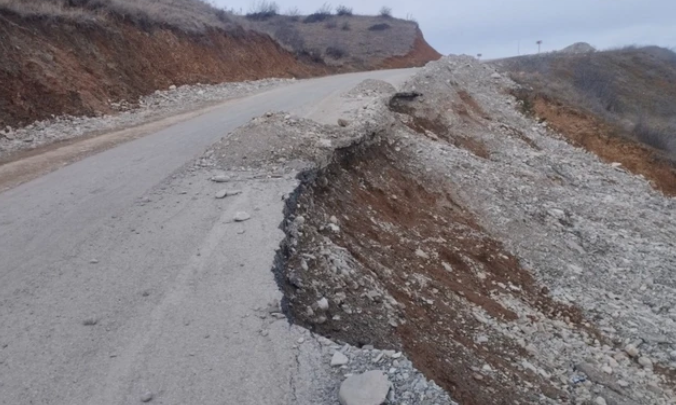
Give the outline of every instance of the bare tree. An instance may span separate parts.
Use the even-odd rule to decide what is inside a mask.
[[[538,40],[536,43],[538,46],[538,55],[541,51],[541,46],[543,42],[542,40]]]
[[[483,55],[481,54],[483,53],[478,53],[477,56],[478,59],[480,60]]]

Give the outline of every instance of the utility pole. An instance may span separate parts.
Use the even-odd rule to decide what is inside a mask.
[[[541,50],[541,46],[543,42],[542,40],[539,40],[536,42],[538,46],[538,54],[540,54]]]
[[[520,55],[520,40],[518,40],[517,53],[519,57]]]

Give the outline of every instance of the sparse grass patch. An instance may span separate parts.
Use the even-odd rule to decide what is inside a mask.
[[[250,20],[257,21],[265,21],[279,14],[279,8],[278,4],[273,1],[260,0],[256,2],[252,5],[251,11],[247,13],[245,17]]]
[[[351,29],[351,25],[346,20],[341,26],[341,30],[346,31],[350,31]]]
[[[329,3],[324,3],[317,11],[307,16],[303,21],[305,23],[313,23],[322,22],[327,20],[332,17],[332,8]]]
[[[185,32],[202,32],[212,28],[233,31],[241,28],[232,17],[231,12],[215,7],[203,0],[159,0],[147,1],[123,0],[0,0],[0,11],[10,12],[24,18],[36,18],[41,19],[60,18],[79,23],[90,23],[94,21],[103,21],[106,17],[118,18],[136,25],[144,29],[150,29],[153,25],[166,26]]]
[[[330,20],[326,22],[325,27],[328,29],[333,29],[337,28],[337,22],[333,20]]]
[[[676,158],[676,128],[649,122],[646,118],[640,118],[633,128],[632,134],[641,142],[661,151],[666,152],[671,158]]]

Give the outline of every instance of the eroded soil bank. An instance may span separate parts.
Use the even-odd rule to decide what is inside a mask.
[[[670,212],[674,201],[654,190],[648,182],[569,143],[566,137],[520,113],[518,101],[508,93],[516,84],[470,57],[449,57],[429,65],[404,86],[404,92],[382,99],[370,125],[358,122],[363,141],[338,148],[329,160],[308,172],[289,206],[284,226],[287,237],[281,251],[285,262],[278,276],[293,320],[323,335],[358,346],[403,350],[419,369],[463,404],[559,403],[666,404],[673,402],[675,316],[669,268],[675,261],[672,240],[676,227]]]

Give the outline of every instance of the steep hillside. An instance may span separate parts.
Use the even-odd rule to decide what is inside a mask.
[[[499,68],[509,73],[522,87],[518,92],[524,111],[537,116],[561,132],[574,144],[588,149],[607,161],[620,163],[634,172],[650,178],[658,188],[670,194],[676,194],[676,172],[673,167],[676,160],[676,54],[669,50],[656,47],[635,48],[628,47],[618,50],[577,54],[564,54],[560,53],[514,58],[496,62]]]
[[[266,18],[248,18],[252,28],[267,33],[293,52],[320,60],[331,66],[335,66],[351,69],[369,69],[375,67],[400,67],[421,66],[430,61],[438,59],[441,55],[427,43],[415,22],[398,19],[392,17],[326,14],[315,13],[307,16],[272,15]]]
[[[350,44],[377,18],[351,17],[355,36],[336,36],[333,32],[347,32],[340,29],[319,28],[331,32],[338,42],[326,42],[328,37],[315,34],[316,24],[307,24],[302,29],[289,24],[293,32],[301,32],[309,48],[289,46],[279,31],[278,19],[266,21],[274,29],[214,7],[201,0],[169,0],[147,1],[115,0],[38,0],[34,1],[0,0],[0,128],[20,126],[56,115],[97,115],[112,112],[111,104],[123,100],[133,103],[141,96],[175,85],[252,80],[270,77],[308,77],[343,71],[418,66],[440,56],[426,44],[415,24],[388,17],[388,28],[368,36],[366,43]],[[318,46],[323,52],[314,52]]]

